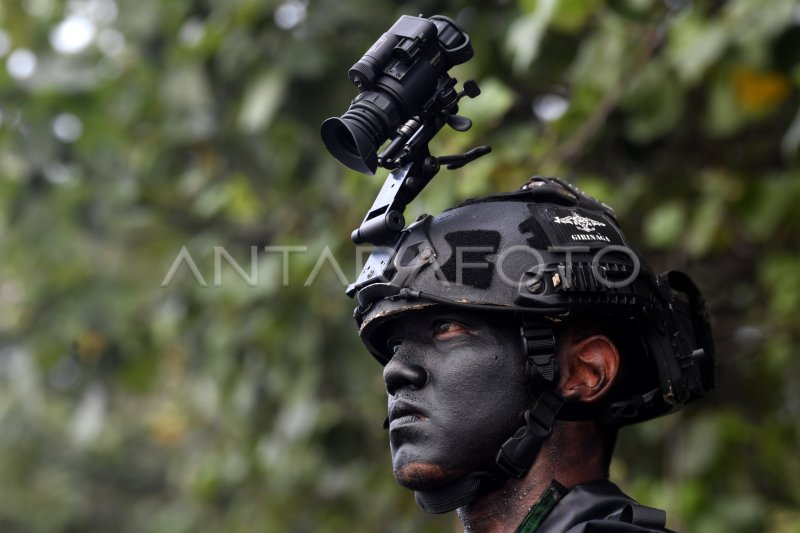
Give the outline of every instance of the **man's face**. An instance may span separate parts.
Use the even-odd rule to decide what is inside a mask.
[[[384,369],[384,379],[388,394],[390,442],[394,474],[399,483],[413,490],[430,489],[483,466],[493,460],[503,442],[523,423],[521,415],[531,404],[525,380],[525,366],[521,339],[517,323],[506,315],[495,315],[435,309],[413,313],[388,325],[385,337],[393,356]]]

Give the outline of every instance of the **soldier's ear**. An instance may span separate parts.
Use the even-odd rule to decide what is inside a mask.
[[[560,389],[563,396],[570,399],[585,402],[593,402],[599,400],[608,393],[616,378],[619,370],[620,358],[618,349],[610,339],[603,335],[593,335],[578,341],[568,340],[566,345],[562,351]]]

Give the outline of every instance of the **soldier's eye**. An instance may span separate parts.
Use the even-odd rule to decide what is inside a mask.
[[[456,322],[445,320],[439,320],[434,325],[434,336],[438,337],[438,338],[455,336],[466,332],[469,330],[465,326]]]
[[[388,350],[390,355],[392,356],[396,354],[398,352],[401,345],[401,341],[395,340],[390,340],[387,344]]]

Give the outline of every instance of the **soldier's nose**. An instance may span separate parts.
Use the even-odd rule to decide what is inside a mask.
[[[413,391],[421,388],[427,383],[428,375],[424,367],[417,364],[410,363],[399,357],[394,357],[384,366],[383,376],[387,391],[390,395],[394,395],[404,388],[409,388]]]

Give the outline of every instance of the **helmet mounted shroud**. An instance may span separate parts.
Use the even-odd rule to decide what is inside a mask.
[[[514,315],[521,323],[521,338],[528,357],[527,371],[538,400],[534,408],[526,412],[525,423],[500,449],[495,464],[431,493],[417,493],[418,504],[429,512],[446,512],[464,504],[505,476],[521,477],[532,463],[556,419],[595,420],[607,425],[621,426],[665,415],[700,397],[714,387],[714,348],[707,306],[695,284],[686,274],[674,271],[657,276],[626,240],[611,208],[558,178],[535,177],[518,191],[470,200],[435,217],[424,215],[403,231],[393,245],[379,249],[383,271],[362,272],[358,286],[351,285],[347,292],[359,301],[354,313],[362,341],[382,365],[392,357],[381,332],[388,323],[412,312],[435,305]],[[553,325],[579,317],[623,324],[641,338],[641,353],[623,353],[623,366],[628,358],[646,358],[657,376],[657,383],[599,407],[568,401],[554,391],[558,373]]]

